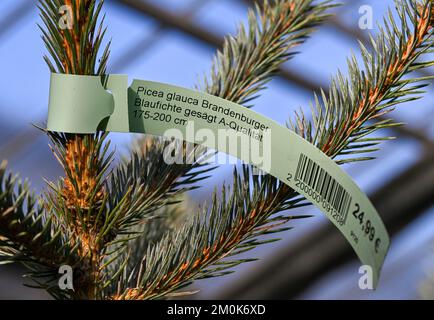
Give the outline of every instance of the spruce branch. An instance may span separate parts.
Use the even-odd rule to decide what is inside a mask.
[[[36,287],[45,289],[55,297],[65,297],[64,293],[59,289],[56,282],[59,266],[65,264],[74,265],[78,262],[79,258],[76,252],[77,247],[71,246],[68,240],[68,235],[56,221],[52,215],[46,215],[34,195],[30,193],[27,183],[18,182],[18,177],[11,174],[6,174],[6,161],[0,165],[0,264],[9,263],[20,263],[28,269],[28,276],[38,283]]]
[[[210,80],[205,79],[202,90],[238,103],[246,104],[254,99],[276,72],[280,65],[291,58],[294,54],[290,52],[292,48],[304,42],[317,25],[324,21],[328,16],[325,11],[334,6],[328,1],[317,3],[313,1],[265,1],[262,7],[257,6],[256,11],[250,10],[247,31],[245,27],[241,26],[236,37],[229,37],[225,40],[222,52],[218,53],[214,61],[213,70]],[[148,150],[141,154],[141,158],[133,155],[129,163],[116,170],[115,178],[112,182],[111,190],[120,190],[113,198],[122,199],[129,195],[130,188],[142,192],[138,187],[132,187],[130,180],[120,178],[130,176],[135,181],[141,181],[143,176],[143,189],[152,191],[141,198],[144,203],[140,212],[130,216],[132,223],[140,223],[142,218],[153,212],[162,205],[167,205],[174,193],[178,194],[195,188],[194,183],[206,178],[202,175],[214,168],[201,168],[200,161],[196,161],[191,165],[187,164],[179,165],[166,165],[164,159],[164,153],[167,143],[160,139],[156,139],[149,143],[150,139],[146,138],[140,143]],[[187,160],[191,154],[198,156],[201,161],[206,157],[206,149],[183,142],[182,154]],[[141,171],[134,170],[140,163],[143,163]],[[137,174],[127,175],[128,171]],[[128,223],[127,227],[134,226]],[[192,153],[188,154],[187,148]],[[184,188],[179,189],[182,184]]]
[[[47,201],[54,210],[57,219],[64,222],[73,235],[71,240],[80,244],[78,251],[81,258],[79,272],[85,275],[76,286],[75,298],[94,298],[98,297],[100,282],[100,265],[104,257],[104,243],[109,236],[101,240],[101,230],[112,215],[106,213],[107,194],[102,182],[112,155],[106,157],[108,145],[104,145],[105,135],[96,134],[92,135],[85,135],[57,134],[50,132],[48,134],[53,143],[52,149],[64,168],[66,177],[57,184],[50,183],[51,190],[47,195]],[[110,41],[105,47],[101,54],[103,40],[106,30],[103,26],[104,18],[101,14],[103,1],[91,0],[39,0],[40,15],[45,27],[40,27],[50,58],[46,56],[45,60],[52,72],[85,75],[97,75],[101,76],[105,74],[109,53]],[[69,10],[71,21],[71,25],[65,28],[59,25],[60,16],[59,9],[65,5]]]
[[[232,37],[226,37],[221,51],[215,57],[210,77],[196,87],[212,95],[219,96],[228,100],[245,105],[255,99],[260,91],[264,90],[267,82],[271,80],[280,66],[296,54],[290,50],[303,43],[319,24],[329,17],[326,11],[335,6],[329,1],[274,0],[264,2],[261,7],[257,6],[255,10],[249,10],[248,26],[241,25],[236,36]],[[146,167],[133,178],[140,179],[146,172],[146,179],[143,179],[143,189],[154,191],[141,198],[147,203],[142,215],[164,204],[161,199],[170,199],[172,192],[182,192],[196,188],[193,184],[208,177],[202,175],[213,169],[200,165],[209,155],[203,147],[186,143],[180,152],[184,159],[191,159],[194,155],[196,160],[193,164],[171,165],[164,164],[164,152],[168,143],[158,138],[152,139],[147,137],[140,140],[139,144],[146,146],[147,152],[141,154],[141,160],[133,156],[127,166],[134,167],[134,162],[141,161]],[[124,197],[128,188],[116,188],[124,191]],[[122,163],[117,175],[124,170]],[[126,181],[119,183],[127,186]],[[184,186],[182,190],[178,189],[180,185]]]
[[[129,160],[125,161],[115,169],[107,183],[109,211],[113,212],[117,208],[123,211],[111,228],[115,230],[118,235],[131,234],[130,229],[139,224],[159,216],[158,210],[162,207],[177,203],[180,195],[197,188],[196,183],[207,178],[204,174],[210,171],[214,168],[206,166],[204,162],[209,154],[204,150],[205,148],[198,145],[191,150],[187,147],[185,142],[179,142],[177,149],[183,152],[182,159],[195,159],[199,161],[173,165],[165,162],[164,153],[157,152],[165,149],[169,143],[177,143],[161,138],[145,137],[137,146],[133,147]],[[195,154],[200,154],[200,159],[194,158]],[[125,206],[119,207],[119,203],[125,203]]]
[[[411,78],[402,78],[410,72],[433,65],[433,61],[419,62],[420,57],[431,51],[433,46],[432,27],[432,2],[424,0],[421,4],[411,0],[397,3],[400,22],[396,23],[390,13],[380,34],[373,42],[374,52],[370,53],[362,46],[361,50],[364,57],[366,71],[361,71],[354,58],[350,61],[349,76],[346,80],[340,73],[333,82],[328,97],[323,93],[324,106],[316,101],[317,107],[314,111],[314,126],[309,123],[303,114],[297,116],[295,128],[299,134],[317,145],[324,152],[334,158],[352,148],[357,152],[369,151],[371,141],[365,136],[390,124],[386,122],[369,123],[395,106],[402,103],[415,99],[414,95],[420,95],[427,79]],[[230,193],[223,187],[221,199],[215,195],[210,209],[203,211],[193,218],[192,222],[175,234],[170,234],[144,255],[142,261],[145,265],[140,276],[135,277],[141,281],[132,287],[121,287],[116,298],[125,299],[146,299],[161,298],[189,284],[194,280],[206,277],[223,275],[227,273],[227,269],[246,261],[242,260],[228,260],[228,258],[262,243],[255,236],[281,231],[280,224],[285,222],[285,216],[272,217],[279,211],[307,204],[293,190],[269,176],[255,177],[245,166],[244,173],[241,177],[235,172],[234,184]],[[367,160],[367,158],[346,159],[346,161]],[[354,146],[353,142],[363,143],[362,147]],[[254,182],[250,191],[250,181]],[[341,159],[336,163],[345,163]],[[273,225],[277,218],[277,225]]]
[[[332,158],[343,156],[337,163],[346,163],[374,159],[370,157],[347,157],[352,155],[369,153],[379,150],[375,147],[382,141],[392,139],[392,137],[371,137],[373,133],[380,129],[401,125],[389,120],[376,121],[379,117],[392,112],[397,105],[420,99],[430,77],[418,78],[413,77],[405,78],[410,73],[433,65],[432,61],[423,62],[419,60],[433,49],[432,27],[432,4],[431,0],[426,0],[420,4],[416,1],[397,1],[398,22],[393,18],[393,14],[390,9],[384,26],[376,39],[370,37],[373,50],[369,51],[360,41],[361,50],[363,61],[363,66],[359,65],[354,55],[348,60],[349,77],[345,77],[339,72],[337,76],[333,78],[331,86],[327,93],[323,91],[321,97],[316,96],[312,109],[313,121],[308,121],[302,111],[296,115],[296,123],[290,123],[290,127],[303,137],[315,145]]]
[[[99,18],[104,1],[90,0],[39,0],[39,5],[40,15],[45,27],[39,26],[43,35],[42,38],[51,57],[43,56],[52,73],[59,73],[85,75],[104,75],[109,55],[109,51],[110,43],[107,44],[100,58],[98,57],[106,30],[103,26],[104,18],[100,19]],[[60,15],[59,10],[64,6],[68,7],[68,18],[71,18],[71,25],[59,26]]]
[[[109,210],[109,192],[105,187],[106,177],[114,152],[108,152],[110,143],[105,143],[107,134],[84,135],[76,138],[72,135],[51,132],[49,136],[52,142],[52,151],[65,171],[66,177],[61,179],[56,183],[46,181],[50,189],[46,192],[45,200],[48,212],[54,216],[58,222],[62,224],[66,233],[70,235],[70,243],[77,248],[77,254],[80,258],[80,263],[76,265],[77,273],[82,275],[75,280],[75,298],[97,297],[102,280],[100,277],[102,270],[100,266],[106,255],[106,244],[113,240],[116,235],[114,231],[108,228],[119,216],[120,211]]]
[[[222,276],[232,272],[227,270],[244,262],[254,261],[255,259],[226,260],[241,253],[249,251],[259,245],[272,242],[279,239],[260,240],[262,236],[285,231],[292,228],[282,226],[287,222],[294,219],[306,218],[307,216],[292,216],[278,215],[270,216],[289,207],[295,208],[307,205],[293,192],[293,199],[289,202],[277,204],[273,195],[268,193],[270,189],[275,191],[279,187],[271,176],[253,176],[248,166],[244,166],[242,176],[234,172],[234,181],[231,188],[223,187],[220,200],[218,196],[218,191],[214,192],[212,204],[209,208],[205,207],[196,214],[191,216],[189,221],[181,228],[175,232],[169,233],[158,243],[149,247],[145,255],[140,259],[134,259],[140,263],[120,279],[114,299],[155,299],[165,297],[199,279]],[[252,183],[242,177],[252,177]]]
[[[57,266],[64,262],[63,258],[68,255],[72,256],[70,247],[65,243],[60,230],[56,230],[52,218],[43,214],[43,210],[38,204],[33,194],[30,193],[27,183],[22,183],[18,181],[18,177],[11,174],[6,174],[6,162],[3,162],[0,166],[0,233],[2,237],[0,251],[2,258],[11,261],[23,259],[33,259],[31,261],[37,262],[47,266]],[[10,253],[13,252],[17,252],[16,256]]]
[[[303,42],[312,31],[314,27],[323,21],[327,16],[324,12],[332,6],[329,1],[314,5],[312,1],[273,1],[272,3],[265,1],[262,8],[257,7],[255,13],[252,9],[249,13],[249,22],[248,33],[242,25],[236,38],[227,38],[224,44],[223,51],[216,56],[210,81],[205,79],[204,90],[211,94],[217,95],[235,102],[245,104],[254,99],[256,94],[265,88],[266,84],[276,72],[279,66],[293,55],[287,51]],[[180,175],[174,178],[180,178],[188,175],[192,167],[185,166],[185,168],[180,168]],[[161,148],[155,150],[154,154],[162,159],[164,144],[160,144]],[[153,161],[148,164],[155,167],[162,163],[161,161]],[[169,191],[172,183],[178,181],[172,178],[167,185]],[[221,219],[222,215],[216,215],[214,219]],[[282,203],[282,208],[288,203]],[[126,293],[131,298],[131,294]]]
[[[324,12],[337,5],[329,1],[316,2],[312,0],[303,1],[295,0],[288,1],[284,0],[277,0],[271,1],[265,0],[260,7],[257,3],[255,10],[250,9],[248,16],[248,26],[240,25],[237,35],[233,37],[229,36],[225,38],[222,50],[218,52],[214,60],[210,77],[205,79],[203,85],[199,85],[198,88],[208,93],[249,107],[247,104],[256,98],[258,93],[264,89],[267,84],[277,72],[279,67],[296,54],[292,49],[305,41],[318,25],[330,16]]]
[[[124,287],[128,281],[132,281],[133,277],[126,278],[128,275],[135,274],[139,275],[141,273],[140,269],[144,267],[142,261],[144,252],[161,241],[167,234],[175,232],[184,226],[190,216],[191,202],[185,194],[181,194],[175,197],[177,201],[175,204],[167,205],[154,212],[155,218],[149,220],[144,223],[135,225],[131,229],[137,236],[126,244],[127,246],[121,253],[119,258],[114,260],[107,270],[107,288],[105,296],[109,297],[115,291],[119,296],[122,283]],[[113,250],[112,256],[115,256],[117,250]],[[115,296],[111,299],[118,299]],[[107,260],[113,259],[108,257]],[[112,276],[111,280],[108,276]]]
[[[43,236],[42,247],[52,244],[47,250],[57,250],[61,261],[68,257],[83,276],[74,281],[76,292],[64,295],[46,281],[39,284],[55,296],[74,298],[151,299],[167,297],[195,280],[228,274],[231,268],[253,259],[237,259],[236,255],[276,239],[263,240],[262,236],[288,230],[284,224],[293,219],[306,216],[288,216],[279,212],[308,205],[301,196],[279,181],[268,175],[254,176],[249,166],[244,166],[241,175],[235,170],[232,185],[214,193],[211,205],[203,208],[178,230],[167,227],[165,217],[180,204],[180,197],[186,190],[192,190],[211,168],[203,166],[198,162],[191,165],[171,166],[165,164],[163,154],[168,141],[156,139],[132,153],[130,160],[121,163],[111,174],[108,170],[112,158],[105,134],[81,135],[49,133],[54,153],[64,169],[65,177],[56,183],[49,182],[50,191],[46,192],[44,214],[19,184],[17,196],[13,191],[15,183],[7,178],[0,188],[0,236],[1,254],[10,257],[36,258],[38,267],[44,254],[28,243]],[[378,116],[388,112],[396,105],[415,99],[421,94],[425,79],[404,78],[409,72],[430,66],[432,62],[420,62],[420,58],[432,48],[432,20],[431,0],[398,2],[400,23],[396,23],[391,15],[377,38],[372,40],[374,52],[361,47],[365,69],[361,69],[354,58],[350,59],[348,79],[340,74],[333,80],[329,93],[317,98],[313,108],[313,122],[307,121],[303,113],[297,114],[294,129],[333,158],[344,155],[368,152],[381,140],[366,135],[393,124],[386,122],[375,122]],[[241,27],[236,38],[227,38],[223,50],[216,56],[211,77],[203,82],[204,91],[247,106],[263,90],[280,65],[293,55],[288,50],[301,43],[326,16],[323,12],[332,6],[329,1],[276,0],[268,2],[250,12],[248,28]],[[97,75],[104,75],[109,52],[108,44],[98,60],[105,31],[101,16],[102,0],[40,0],[43,38],[51,58],[44,57],[52,72]],[[71,30],[58,26],[59,8],[62,4],[72,6],[73,23]],[[206,158],[206,150],[196,145],[189,149],[187,143],[180,143],[185,157],[192,150]],[[337,159],[338,163],[368,159],[368,157]],[[163,227],[156,237],[152,237],[150,227]],[[42,275],[40,268],[29,266],[35,277]],[[1,182],[4,174],[0,169]],[[31,233],[23,236],[24,230]]]

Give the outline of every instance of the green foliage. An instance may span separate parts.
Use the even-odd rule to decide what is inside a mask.
[[[199,160],[192,164],[168,165],[163,161],[164,151],[169,141],[158,138],[140,140],[129,156],[111,171],[112,153],[108,152],[105,133],[85,136],[49,133],[55,154],[65,171],[65,177],[56,183],[49,182],[50,190],[39,206],[26,187],[10,176],[6,177],[4,166],[0,168],[0,262],[23,262],[37,283],[57,298],[155,299],[168,297],[198,279],[221,276],[231,272],[233,267],[255,259],[241,259],[236,256],[262,244],[277,240],[271,235],[290,229],[285,223],[307,216],[289,215],[283,211],[308,205],[304,198],[270,175],[252,175],[252,167],[245,165],[240,173],[235,167],[233,182],[214,192],[211,203],[197,210],[185,205],[185,192],[196,189],[208,176],[213,167],[203,165],[201,161],[212,155],[204,147],[178,142],[185,158],[200,154]],[[347,156],[370,152],[383,139],[370,137],[371,133],[394,124],[375,120],[397,105],[418,98],[427,79],[408,76],[410,72],[431,66],[433,62],[420,62],[421,57],[432,50],[431,1],[408,0],[397,3],[400,21],[394,21],[391,14],[377,37],[371,39],[373,51],[361,46],[364,68],[360,67],[353,56],[349,61],[349,75],[345,78],[340,72],[333,80],[329,91],[316,98],[312,106],[312,122],[301,112],[289,126],[339,163],[371,159],[369,157]],[[241,26],[236,37],[227,37],[223,49],[216,56],[211,74],[199,87],[209,93],[247,106],[257,96],[283,63],[293,56],[292,48],[302,42],[327,16],[324,12],[334,6],[330,1],[296,0],[275,0],[265,2],[249,12],[248,27]],[[103,1],[88,0],[72,1],[73,29],[60,29],[57,23],[59,19],[58,7],[71,1],[40,0],[41,17],[46,28],[41,28],[44,40],[51,58],[44,57],[52,72],[104,75],[109,51],[106,46],[98,65],[98,57],[105,32],[100,18]],[[55,270],[66,262],[85,275],[75,283],[76,292],[61,292],[53,283]],[[175,219],[180,214],[186,221]]]
[[[56,280],[59,266],[64,264],[75,265],[79,260],[75,252],[76,248],[70,246],[68,239],[69,234],[56,222],[52,215],[46,215],[34,196],[30,192],[26,183],[21,183],[16,176],[6,173],[6,161],[0,165],[0,264],[11,263],[21,263],[26,266],[29,276],[43,288],[56,297],[61,297],[65,296],[58,287]]]
[[[82,75],[100,75],[105,74],[106,66],[108,60],[110,43],[106,45],[101,57],[98,56],[106,30],[103,26],[104,21],[104,17],[99,21],[100,13],[103,5],[103,1],[92,0],[80,1],[52,0],[39,0],[40,16],[46,28],[39,27],[43,35],[42,38],[51,57],[43,56],[46,62],[52,72],[77,74]],[[65,27],[61,28],[59,25],[60,18],[59,11],[63,5],[70,5],[72,15],[70,15],[72,28]],[[96,69],[96,67],[99,61],[99,65]]]
[[[262,6],[256,5],[256,11],[249,9],[248,20],[248,26],[241,25],[235,37],[229,36],[225,38],[223,48],[215,57],[209,79],[205,78],[204,84],[197,87],[208,93],[248,107],[248,103],[255,99],[260,91],[264,89],[266,85],[277,72],[280,66],[296,54],[292,49],[304,42],[317,26],[330,16],[324,13],[337,5],[328,0],[319,2],[314,0],[298,1],[275,0],[271,1],[263,1]]]
[[[183,159],[196,159],[193,163],[170,165],[165,162],[163,151],[170,142],[161,138],[153,138],[143,142],[141,146],[137,146],[131,155],[130,159],[125,161],[115,169],[107,183],[107,189],[109,190],[108,205],[112,213],[118,208],[125,211],[114,227],[119,234],[128,233],[131,228],[137,224],[159,215],[158,209],[176,203],[178,198],[182,193],[196,189],[199,181],[209,177],[204,175],[214,168],[205,165],[205,161],[209,155],[203,147],[191,145],[191,149],[187,148],[185,142],[180,142],[179,150],[183,153]],[[200,158],[194,158],[194,154],[199,154]],[[124,203],[129,205],[119,207]]]
[[[0,231],[3,238],[0,247],[3,261],[20,261],[20,259],[30,262],[40,263],[47,266],[55,266],[65,261],[61,257],[72,256],[71,250],[66,243],[59,226],[55,225],[51,216],[45,216],[42,209],[38,204],[34,196],[30,193],[27,183],[21,183],[16,176],[12,176],[12,174],[6,174],[6,162],[3,162],[0,167]]]
[[[226,275],[231,272],[229,269],[242,263],[253,261],[256,259],[227,259],[248,251],[259,245],[279,240],[274,238],[263,239],[263,236],[292,229],[283,226],[287,221],[308,217],[304,216],[272,215],[288,207],[295,208],[307,205],[292,191],[292,200],[283,202],[277,205],[271,200],[273,196],[270,191],[275,193],[279,186],[271,176],[259,176],[253,175],[251,182],[241,178],[251,176],[251,172],[248,166],[244,166],[242,176],[234,172],[234,182],[230,188],[223,186],[220,199],[218,198],[219,192],[214,192],[212,204],[199,210],[196,214],[190,216],[188,221],[181,227],[165,235],[156,245],[148,246],[146,251],[137,250],[136,246],[129,248],[132,253],[128,258],[130,265],[135,266],[122,276],[115,291],[128,295],[128,288],[143,288],[139,293],[148,299],[154,299],[164,297],[176,290],[183,288],[195,280]]]
[[[329,1],[313,4],[314,1],[290,1],[295,6],[290,11],[288,1],[278,0],[280,1],[266,1],[261,8],[249,11],[248,28],[241,25],[236,36],[226,38],[221,52],[216,55],[212,74],[209,80],[205,80],[204,86],[198,86],[208,93],[213,94],[234,102],[244,104],[252,101],[261,90],[265,89],[265,85],[273,76],[281,65],[295,54],[289,50],[305,41],[309,34],[313,32],[313,28],[325,20],[329,16],[324,12],[334,6]],[[179,183],[192,185],[198,181],[198,176],[213,169],[196,170],[207,155],[204,148],[184,143],[185,147],[183,156],[186,160],[190,155],[186,154],[187,150],[192,154],[196,155],[196,162],[192,165],[186,164],[168,166],[163,160],[163,152],[168,143],[155,138],[150,148],[143,154],[141,160],[133,156],[128,164],[131,168],[140,161],[146,166],[147,178],[143,182],[144,188],[155,191],[147,194],[146,201],[150,203],[159,202],[159,198],[170,196],[172,189],[178,187]],[[207,178],[202,175],[200,180]],[[147,144],[143,140],[141,144]],[[135,180],[139,176],[135,175]]]
[[[64,170],[67,177],[60,179],[57,184],[47,181],[49,188],[45,200],[51,210],[51,214],[55,215],[59,219],[71,233],[77,232],[77,225],[81,226],[85,232],[90,231],[86,228],[95,228],[99,238],[104,239],[112,239],[114,231],[108,234],[109,226],[113,226],[123,213],[121,203],[116,210],[106,210],[110,203],[109,195],[101,197],[101,190],[106,184],[106,175],[112,161],[114,155],[114,151],[109,152],[110,143],[104,143],[108,134],[82,135],[79,146],[88,151],[90,156],[86,159],[85,163],[82,164],[77,152],[69,152],[67,146],[73,135],[51,132],[49,136],[51,140],[52,144],[51,148],[58,161]],[[97,175],[91,177],[92,181],[86,184],[92,184],[91,190],[83,190],[86,183],[84,175],[88,172],[97,173]],[[69,201],[76,198],[82,201]],[[79,205],[83,203],[87,204],[85,206]]]
[[[315,126],[310,123],[303,114],[298,115],[294,129],[301,135],[316,145],[331,157],[348,154],[350,149],[353,154],[371,152],[371,139],[376,143],[383,139],[366,137],[369,133],[393,125],[387,121],[375,122],[376,118],[394,106],[415,99],[414,95],[422,93],[426,78],[403,78],[410,72],[431,66],[432,62],[423,63],[418,60],[432,48],[431,5],[429,1],[425,1],[419,10],[414,1],[399,3],[399,23],[395,22],[390,13],[389,20],[376,39],[372,39],[374,52],[370,53],[362,46],[361,50],[367,70],[360,70],[353,57],[350,64],[348,80],[339,73],[337,79],[333,81],[328,97],[323,93],[324,106],[316,98],[316,107],[313,111]],[[148,251],[139,261],[144,261],[143,275],[131,278],[140,279],[135,288],[140,288],[139,292],[125,288],[118,290],[125,293],[121,298],[159,298],[198,279],[226,274],[226,270],[247,260],[227,259],[240,251],[251,249],[263,242],[256,240],[266,225],[266,234],[286,230],[279,227],[282,223],[295,217],[273,216],[282,211],[305,205],[303,199],[271,176],[256,177],[246,166],[243,175],[234,174],[234,186],[229,190],[223,188],[219,197],[215,192],[211,207],[200,212],[192,218],[192,222],[177,233],[167,235],[160,243]],[[369,159],[368,157],[337,160],[338,163]],[[233,234],[242,236],[233,241]],[[199,267],[195,264],[199,261]]]
[[[321,97],[317,96],[311,107],[313,120],[309,121],[302,111],[297,115],[295,123],[289,124],[292,129],[332,157],[343,156],[336,162],[343,163],[373,159],[362,155],[378,150],[376,146],[382,141],[392,139],[392,137],[375,137],[371,135],[377,130],[399,125],[388,119],[377,121],[379,117],[391,112],[395,106],[421,98],[422,89],[428,85],[427,81],[432,77],[421,78],[412,76],[405,77],[410,73],[432,66],[434,61],[424,62],[420,59],[432,51],[434,41],[430,22],[431,18],[430,1],[423,1],[423,5],[418,8],[418,1],[398,1],[397,5],[398,21],[393,17],[393,12],[389,9],[388,16],[384,20],[384,27],[380,27],[379,34],[376,38],[371,37],[371,51],[360,42],[360,50],[364,64],[360,66],[354,54],[348,61],[348,74],[346,78],[340,71],[332,80],[331,86],[327,93],[323,91]]]

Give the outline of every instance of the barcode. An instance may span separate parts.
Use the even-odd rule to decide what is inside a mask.
[[[311,194],[313,190],[316,195],[312,195],[316,198],[321,197],[324,207],[335,210],[333,216],[338,223],[342,225],[345,223],[349,209],[351,204],[352,198],[349,194],[327,171],[322,168],[314,161],[301,153],[295,175],[296,180],[301,181],[311,189]]]

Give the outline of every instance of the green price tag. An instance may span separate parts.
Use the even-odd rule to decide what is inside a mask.
[[[105,77],[52,74],[47,129],[53,131],[76,133],[93,133],[99,130],[115,132],[132,132],[171,137],[178,136],[187,142],[199,144],[229,154],[270,174],[303,195],[325,214],[342,233],[354,249],[363,264],[372,266],[374,287],[378,282],[378,277],[390,244],[389,236],[381,219],[370,201],[349,176],[331,159],[320,150],[293,132],[274,121],[240,105],[205,93],[161,83],[135,79],[129,87],[126,75],[110,75]]]

